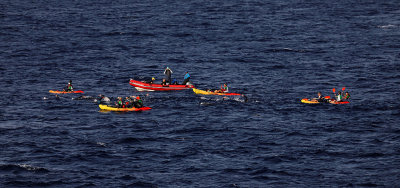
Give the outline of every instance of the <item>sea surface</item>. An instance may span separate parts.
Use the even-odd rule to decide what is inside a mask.
[[[110,1],[36,1],[4,0],[0,4],[0,187],[353,187],[400,187],[400,3],[396,0],[375,1],[371,0],[360,1],[240,0],[218,1],[191,0],[129,1],[120,0]],[[161,83],[166,66],[173,70],[172,78],[182,82],[187,70],[193,84],[200,89],[216,89],[227,82],[231,92],[242,93],[248,97],[216,97],[195,95],[191,90],[171,92],[139,92],[129,84],[130,78],[143,80],[153,77]],[[95,100],[73,100],[82,94],[53,95],[48,90],[62,90],[71,79],[76,90],[83,90],[85,96],[97,97],[100,93],[112,98],[140,95],[151,111],[122,113],[101,112]],[[332,96],[334,87],[338,92],[343,89],[351,94],[350,105],[322,104],[318,105],[302,104],[300,99],[316,97],[318,92]]]

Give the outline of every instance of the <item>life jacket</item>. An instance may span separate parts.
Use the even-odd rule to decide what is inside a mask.
[[[338,101],[341,101],[342,99],[342,95],[338,95],[337,98]]]

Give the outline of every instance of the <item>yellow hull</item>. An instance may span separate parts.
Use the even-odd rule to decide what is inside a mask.
[[[242,94],[234,93],[223,93],[207,92],[208,91],[193,88],[194,93],[198,94],[207,95],[240,95]]]
[[[101,110],[114,111],[141,111],[148,110],[152,109],[150,107],[134,108],[135,107],[131,108],[121,108],[113,107],[105,105],[100,104],[99,107]]]
[[[313,104],[318,104],[321,102],[315,101],[309,101],[311,100],[304,98],[306,99],[302,99],[301,101],[302,103]]]

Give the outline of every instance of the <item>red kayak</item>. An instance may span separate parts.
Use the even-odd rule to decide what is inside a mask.
[[[132,79],[131,78],[129,84],[136,88],[139,91],[172,91],[190,89],[195,88],[194,85],[166,85],[156,84],[146,83],[141,81],[137,81]]]

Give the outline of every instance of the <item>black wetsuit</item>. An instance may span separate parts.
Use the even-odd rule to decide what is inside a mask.
[[[325,98],[323,98],[325,97],[321,95],[321,96],[317,98],[317,101],[320,102],[326,102]]]
[[[142,100],[138,100],[134,102],[134,104],[135,108],[139,108],[143,107],[143,101]]]
[[[168,70],[165,70],[166,80],[170,85],[171,83],[171,74],[172,74],[170,69],[166,69]]]

